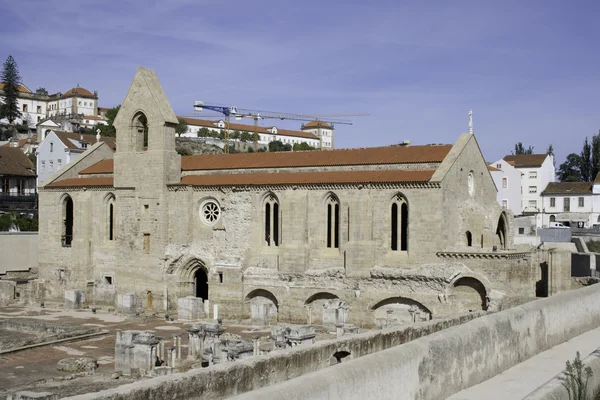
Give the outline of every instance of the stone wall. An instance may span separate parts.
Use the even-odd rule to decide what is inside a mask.
[[[6,274],[7,271],[26,271],[32,268],[37,268],[38,264],[38,232],[18,232],[12,233],[4,232],[0,232],[0,263],[0,275]]]
[[[437,400],[484,381],[540,352],[568,340],[600,325],[600,317],[596,305],[600,298],[600,287],[594,286],[564,293],[480,318],[387,350],[345,363],[325,371],[305,375],[274,386],[254,391],[234,398],[240,400],[272,398],[301,399],[328,399],[332,398],[349,399],[382,398]]]
[[[445,320],[424,322],[413,326],[394,328],[354,335],[345,336],[339,339],[316,342],[314,345],[294,348],[290,350],[272,352],[268,355],[252,357],[233,362],[219,364],[213,367],[197,369],[164,377],[157,377],[99,392],[70,397],[71,400],[105,399],[116,400],[161,400],[167,398],[196,399],[221,399],[280,382],[319,370],[326,374],[332,364],[336,364],[334,355],[345,351],[351,354],[343,360],[356,359],[389,348],[480,317],[483,313],[472,313]]]

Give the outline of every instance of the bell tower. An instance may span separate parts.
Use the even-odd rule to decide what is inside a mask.
[[[175,128],[178,122],[154,71],[141,67],[137,71],[114,122],[117,134],[117,148],[114,157],[114,182],[115,188],[134,188],[141,192],[148,191],[157,194],[166,189],[167,184],[180,182],[181,158],[177,153],[175,147]]]

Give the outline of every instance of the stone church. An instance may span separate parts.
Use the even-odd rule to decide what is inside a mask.
[[[153,70],[138,69],[114,123],[117,131],[116,151],[100,141],[40,189],[39,200],[40,213],[39,294],[47,300],[62,300],[65,290],[86,290],[88,304],[114,306],[120,294],[134,294],[139,310],[176,313],[178,299],[190,296],[202,299],[211,318],[217,309],[219,317],[265,323],[278,321],[296,323],[346,322],[368,327],[384,321],[411,322],[476,310],[497,309],[539,296],[547,296],[567,289],[569,273],[549,251],[533,250],[520,253],[513,248],[512,215],[496,203],[496,189],[474,134],[461,134],[454,144],[408,145],[326,151],[179,156],[175,149],[175,126],[179,123]]]

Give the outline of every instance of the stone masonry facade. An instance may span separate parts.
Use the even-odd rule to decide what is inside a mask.
[[[549,295],[568,289],[570,272],[569,257],[547,251],[516,252],[513,248],[512,215],[496,203],[496,189],[474,135],[462,134],[453,145],[404,146],[313,152],[180,156],[175,152],[175,127],[178,122],[153,71],[140,67],[116,118],[117,140],[116,152],[101,142],[94,145],[82,157],[39,189],[40,225],[39,285],[46,300],[62,300],[65,290],[85,289],[88,303],[114,305],[119,294],[134,293],[140,310],[175,313],[179,297],[196,296],[204,299],[211,317],[216,306],[220,317],[271,323],[278,321],[298,323],[320,323],[331,315],[331,307],[340,307],[344,322],[370,327],[387,318],[406,323],[481,309],[496,309],[539,295]]]

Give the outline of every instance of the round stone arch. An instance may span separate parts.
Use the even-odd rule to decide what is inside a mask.
[[[473,274],[460,274],[447,286],[447,296],[450,300],[455,312],[463,313],[467,312],[487,310],[489,303],[490,283],[484,277]]]
[[[275,295],[267,289],[258,288],[250,291],[244,298],[244,318],[250,318],[253,325],[265,326],[277,322],[279,306],[279,302]]]
[[[307,311],[307,325],[325,325],[334,326],[338,323],[347,323],[347,307],[344,301],[339,299],[338,295],[328,292],[317,292],[312,295],[305,301],[304,306]]]
[[[389,326],[395,324],[411,323],[430,320],[432,317],[432,313],[428,307],[417,301],[409,298],[399,297],[388,297],[378,302],[370,308],[373,313],[376,326]]]

